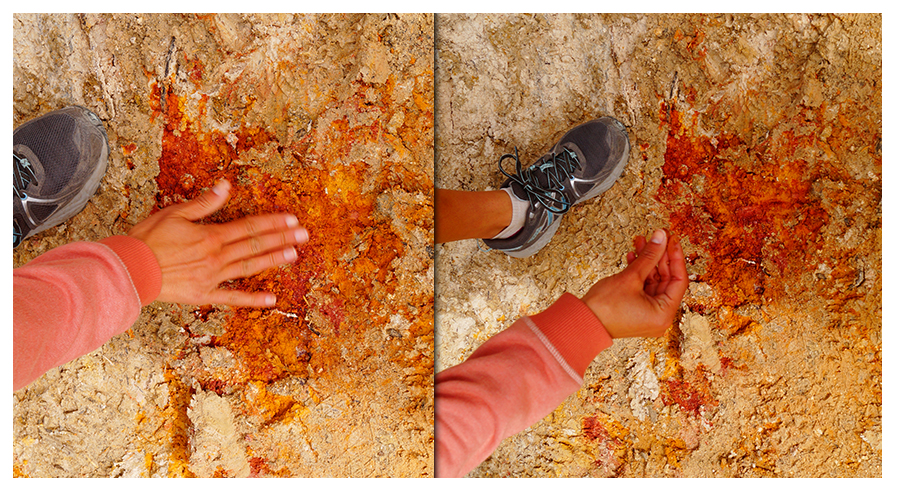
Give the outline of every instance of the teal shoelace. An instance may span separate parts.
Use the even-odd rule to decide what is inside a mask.
[[[518,184],[524,189],[532,203],[536,200],[540,203],[549,211],[555,214],[564,214],[571,208],[572,204],[564,190],[565,186],[564,181],[572,178],[575,171],[579,166],[575,153],[567,149],[555,154],[546,162],[534,165],[527,169],[523,169],[518,156],[517,147],[515,153],[511,154],[505,154],[500,157],[498,165],[500,171],[513,182]],[[508,159],[515,159],[516,173],[512,175],[503,168],[503,162]]]
[[[32,169],[29,161],[25,158],[20,158],[14,154],[13,156],[14,162],[14,192],[17,197],[24,200],[27,199],[27,194],[24,192],[28,185],[36,181],[36,176]]]
[[[13,156],[14,190],[14,195],[24,201],[29,197],[25,191],[29,184],[36,182],[36,176],[29,161],[24,158],[20,158],[14,154]],[[18,246],[22,238],[22,233],[17,222],[13,219],[13,242],[14,248]]]

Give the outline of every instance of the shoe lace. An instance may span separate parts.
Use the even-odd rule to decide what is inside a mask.
[[[579,164],[576,154],[567,149],[554,154],[545,162],[523,169],[518,156],[517,147],[514,153],[502,155],[498,163],[499,169],[511,181],[520,185],[528,195],[531,202],[538,201],[549,211],[555,214],[564,214],[571,208],[572,203],[565,191],[565,181],[572,178]],[[503,161],[509,159],[515,159],[516,173],[512,175],[503,168]]]
[[[14,191],[15,196],[22,200],[27,200],[28,196],[25,191],[30,184],[36,182],[36,175],[32,169],[29,161],[25,158],[21,158],[13,153]],[[22,240],[23,234],[18,224],[14,219],[13,224],[13,248],[17,247]]]
[[[17,197],[21,199],[27,199],[27,195],[25,191],[30,184],[36,182],[37,178],[28,159],[19,157],[13,153],[14,163],[14,192]]]

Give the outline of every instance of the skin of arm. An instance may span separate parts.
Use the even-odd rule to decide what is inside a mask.
[[[502,440],[524,430],[550,413],[582,385],[584,373],[594,357],[611,344],[614,338],[663,336],[672,322],[689,283],[681,244],[661,230],[656,230],[648,241],[643,237],[634,238],[635,250],[627,255],[628,267],[621,272],[599,281],[580,299],[567,293],[542,313],[521,319],[483,344],[465,361],[437,374],[435,381],[436,426],[435,431],[436,477],[462,477],[489,456]]]
[[[268,293],[251,293],[219,289],[219,284],[227,280],[250,276],[269,268],[294,261],[298,257],[293,245],[302,245],[310,239],[307,230],[299,226],[298,219],[293,214],[272,214],[253,216],[222,224],[201,224],[194,222],[215,212],[226,203],[231,185],[225,179],[210,190],[191,201],[165,208],[134,226],[128,235],[143,241],[152,250],[160,266],[162,277],[162,285],[157,301],[197,305],[213,303],[236,306],[271,307],[275,305],[276,297]]]
[[[220,289],[222,281],[255,274],[265,269],[294,261],[298,257],[294,246],[308,242],[309,234],[292,214],[272,214],[248,217],[224,224],[203,224],[196,222],[222,207],[227,200],[231,184],[224,180],[194,200],[163,209],[133,227],[128,236],[118,235],[96,242],[75,242],[49,251],[14,271],[14,314],[13,323],[14,391],[25,387],[48,370],[97,349],[114,336],[126,330],[138,317],[141,307],[155,300],[196,305],[214,303],[236,306],[269,307],[276,305],[274,294],[252,293]]]

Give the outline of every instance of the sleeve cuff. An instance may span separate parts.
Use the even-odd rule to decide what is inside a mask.
[[[569,293],[565,293],[553,304],[549,308],[542,312],[530,317],[532,321],[555,347],[572,369],[582,376],[594,358],[603,350],[611,346],[613,342],[611,337],[597,317],[580,299]]]
[[[123,235],[116,235],[98,241],[115,252],[125,266],[139,297],[142,306],[148,305],[157,298],[161,290],[161,270],[157,260],[151,249],[143,242],[135,238]]]

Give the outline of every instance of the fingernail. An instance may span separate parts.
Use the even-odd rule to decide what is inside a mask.
[[[230,187],[230,183],[225,179],[221,179],[212,189],[212,190],[216,195],[221,196],[227,194]]]
[[[304,228],[303,230],[302,228],[295,231],[295,241],[299,243],[304,243],[308,241],[309,235],[308,237],[308,233]]]
[[[296,216],[292,215],[288,215],[286,218],[286,222],[289,228],[290,227],[296,227],[300,224]]]
[[[284,254],[285,259],[290,262],[296,259],[297,255],[296,251],[292,246],[291,248],[285,249]]]
[[[269,295],[270,296],[266,296],[265,301],[266,306],[271,307],[275,305],[276,301],[276,297]]]
[[[656,230],[655,230],[651,238],[651,242],[655,244],[659,244],[665,241],[665,233],[662,229],[658,229]]]

